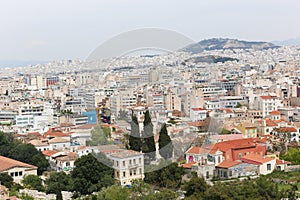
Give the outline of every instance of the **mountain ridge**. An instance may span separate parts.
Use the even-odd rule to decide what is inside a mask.
[[[186,46],[188,47],[183,48],[183,51],[194,53],[200,53],[204,51],[214,50],[227,49],[255,49],[260,50],[281,47],[279,46],[269,42],[255,41],[248,41],[235,39],[223,38],[210,38],[212,39],[208,39],[202,40],[197,43]]]

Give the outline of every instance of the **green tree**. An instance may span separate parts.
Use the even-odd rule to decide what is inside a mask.
[[[299,165],[300,163],[300,149],[298,148],[289,148],[287,152],[288,153],[282,154],[281,153],[280,158],[286,160],[286,161],[290,161],[293,165]]]
[[[241,108],[243,106],[238,102],[235,107],[236,108]]]
[[[179,167],[177,163],[163,162],[162,162],[156,167],[158,168],[152,168],[150,172],[145,173],[145,182],[154,185],[158,187],[164,187],[172,189],[180,188],[179,187],[181,183],[182,177],[184,173],[184,169],[180,167]]]
[[[96,126],[91,132],[92,135],[91,140],[87,141],[87,145],[92,146],[105,145],[110,143],[109,140],[109,139],[111,136],[111,132],[110,128],[106,127],[98,126]]]
[[[73,113],[71,109],[65,109],[67,110],[62,110],[61,113],[63,115],[67,118],[66,121],[68,124],[70,121],[70,117]]]
[[[0,173],[0,183],[6,187],[10,189],[13,185],[14,184],[13,179],[10,175],[7,174],[9,173]]]
[[[71,174],[73,181],[73,187],[74,191],[78,193],[83,195],[98,191],[103,187],[107,186],[112,185],[114,179],[113,178],[113,169],[105,164],[104,164],[96,159],[92,154],[88,154],[88,155],[83,156],[75,161],[75,167],[71,173]]]
[[[165,200],[170,200],[177,199],[178,195],[177,193],[172,190],[166,188],[162,188],[160,191],[154,194],[154,198],[152,199]]]
[[[18,144],[9,152],[9,157],[19,161],[27,163],[38,167],[38,174],[42,174],[43,171],[46,171],[49,166],[49,163],[43,154],[39,151],[31,144],[20,144],[22,143]]]
[[[146,183],[142,180],[133,180],[132,183],[132,187],[131,189],[132,193],[130,199],[136,200],[140,200],[149,199],[149,197],[153,195],[153,192],[149,184]]]
[[[192,177],[189,182],[184,183],[183,188],[186,192],[186,196],[189,197],[193,196],[192,200],[195,197],[199,199],[201,199],[204,197],[204,193],[208,188],[209,187],[205,181],[202,177],[198,177],[196,172],[192,172]]]
[[[142,142],[141,140],[139,126],[137,118],[135,115],[132,115],[132,119],[130,125],[131,123],[131,131],[129,137],[129,146],[131,150],[137,151],[141,151],[142,146]]]
[[[102,189],[98,194],[97,199],[100,200],[123,200],[130,199],[131,192],[129,188],[118,185],[113,185],[107,188],[102,188]]]
[[[165,159],[167,159],[172,158],[173,150],[173,145],[170,136],[168,134],[167,127],[165,123],[164,123],[159,133],[159,141],[158,139],[159,147],[159,151],[161,156]]]
[[[57,195],[57,200],[62,198],[61,190],[62,191],[70,191],[72,188],[73,187],[71,177],[64,172],[51,172],[49,176],[46,180],[45,182],[46,186],[46,193],[52,193]]]
[[[0,155],[4,156],[8,156],[10,151],[14,148],[15,144],[13,138],[11,134],[7,134],[0,131]]]
[[[151,160],[155,160],[156,150],[153,131],[153,126],[149,110],[148,109],[145,113],[144,122],[143,121],[144,129],[142,136],[142,152],[147,154],[145,155]]]
[[[23,186],[26,188],[40,191],[44,191],[43,183],[42,179],[38,176],[34,175],[28,175],[24,177],[22,181]]]

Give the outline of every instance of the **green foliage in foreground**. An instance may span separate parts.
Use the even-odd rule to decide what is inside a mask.
[[[175,199],[178,197],[177,193],[171,190],[164,188],[159,191],[154,191],[149,184],[148,184],[143,181],[137,180],[132,183],[132,187],[130,188],[125,187],[117,185],[109,186],[111,187],[104,188],[98,193],[97,200],[166,200],[171,199],[169,200]]]
[[[185,183],[182,188],[186,191],[186,199],[220,199],[225,200],[256,199],[262,200],[269,199],[279,199],[285,198],[294,199],[296,195],[294,194],[298,187],[292,187],[286,190],[279,190],[279,184],[272,182],[270,178],[262,176],[256,179],[252,179],[240,181],[238,180],[223,182],[216,182],[213,186],[207,185],[203,179],[198,177],[194,173],[190,181]]]
[[[40,191],[44,191],[43,183],[42,179],[38,176],[34,175],[28,175],[24,177],[22,181],[23,186],[26,188]]]
[[[285,154],[280,155],[280,158],[284,160],[289,161],[294,165],[300,165],[300,149],[298,148],[289,148],[287,153]]]

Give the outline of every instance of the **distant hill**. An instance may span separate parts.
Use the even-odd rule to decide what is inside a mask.
[[[208,56],[203,56],[193,57],[186,60],[185,61],[185,62],[202,63],[216,63],[220,62],[224,63],[228,61],[236,61],[238,62],[239,60],[235,58],[228,57],[224,57],[211,55],[206,55]]]
[[[300,38],[293,38],[295,39],[290,39],[282,41],[272,41],[272,43],[277,44],[275,45],[286,46],[300,46]]]
[[[232,39],[215,38],[211,39],[203,40],[197,43],[189,45],[182,50],[185,51],[193,53],[200,53],[204,51],[205,50],[209,50],[230,49],[255,49],[259,50],[272,48],[276,48],[280,47],[272,43],[264,42],[243,41],[242,40]]]

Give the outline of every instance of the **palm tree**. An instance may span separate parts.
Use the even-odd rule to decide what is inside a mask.
[[[63,110],[62,109],[61,114],[67,117],[67,123],[69,123],[70,115],[74,114],[73,113],[71,109],[65,109],[67,110]]]

